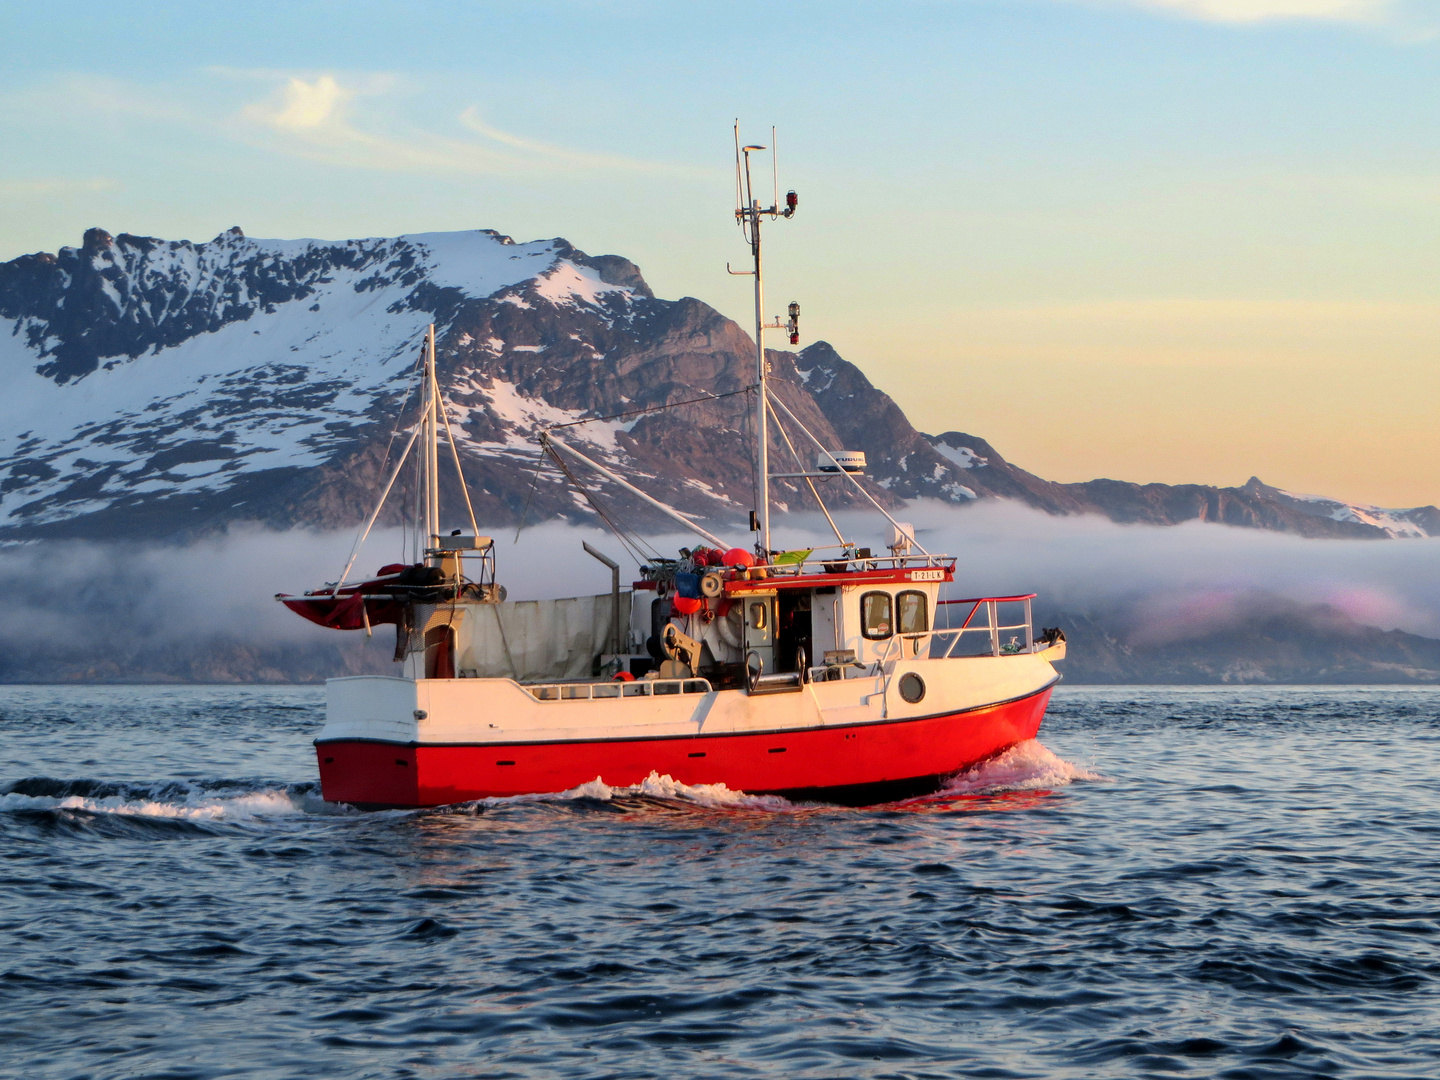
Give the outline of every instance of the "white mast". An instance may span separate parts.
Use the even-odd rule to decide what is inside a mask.
[[[792,216],[797,204],[795,192],[788,192],[786,206],[782,210],[778,204],[778,183],[775,189],[776,197],[769,208],[763,208],[754,194],[751,180],[750,153],[767,149],[760,145],[739,146],[737,121],[735,132],[737,155],[737,201],[736,218],[752,250],[753,270],[732,273],[754,275],[755,333],[757,388],[756,417],[756,472],[758,480],[757,507],[759,539],[757,546],[763,562],[769,562],[771,550],[768,445],[768,370],[763,335],[765,329],[789,329],[792,343],[799,340],[795,323],[799,306],[791,304],[791,320],[788,325],[777,320],[768,324],[764,320],[764,298],[761,243],[761,217],[767,215],[772,219]],[[741,173],[741,155],[743,155],[743,180]],[[774,153],[772,149],[772,173],[774,169]],[[772,147],[775,141],[772,127]]]
[[[435,328],[433,323],[428,326],[425,349],[425,405],[422,423],[423,437],[424,508],[423,521],[424,549],[435,549],[439,544],[439,476],[438,459],[439,441],[438,418],[439,396],[435,365]],[[435,565],[439,565],[438,557],[432,556],[429,561]]]

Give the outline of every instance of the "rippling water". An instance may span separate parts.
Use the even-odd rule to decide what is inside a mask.
[[[809,807],[653,780],[636,791],[592,785],[563,797],[499,801],[437,811],[358,814],[319,801],[310,744],[324,706],[314,689],[3,688],[0,703],[0,1075],[27,1077],[1145,1077],[1440,1076],[1440,857],[1440,691],[1425,689],[1060,689],[1042,735],[929,799],[863,810]]]

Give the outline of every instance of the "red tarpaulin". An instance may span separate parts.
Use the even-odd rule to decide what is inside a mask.
[[[382,595],[396,580],[391,577],[344,588],[336,594],[323,590],[301,596],[278,595],[281,602],[297,614],[319,625],[340,630],[364,629],[367,614],[369,625],[398,624],[403,620],[403,601],[399,598]]]

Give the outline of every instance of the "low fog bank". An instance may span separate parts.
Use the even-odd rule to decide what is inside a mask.
[[[0,548],[0,681],[191,682],[315,682],[337,674],[392,673],[394,630],[377,626],[374,636],[323,629],[295,615],[274,599],[276,593],[300,593],[337,580],[350,553],[355,532],[279,531],[242,527],[189,545],[51,541]],[[517,599],[608,592],[611,572],[580,548],[585,540],[617,556],[623,555],[610,533],[554,523],[527,529],[515,544],[513,533],[496,536],[503,574]],[[397,529],[373,532],[346,580],[365,580],[386,563],[407,560],[406,537]],[[623,571],[625,586],[634,578],[632,562]]]
[[[1440,540],[1368,541],[1310,540],[1283,534],[1196,523],[1170,527],[1124,526],[1090,516],[1054,517],[1016,505],[992,503],[966,508],[919,502],[907,510],[921,545],[959,558],[951,597],[1037,592],[1036,624],[1063,626],[1073,642],[1066,676],[1075,681],[1429,681],[1440,669],[1440,635]],[[0,549],[0,681],[318,681],[335,674],[392,671],[393,629],[378,627],[374,637],[317,628],[274,602],[275,592],[300,592],[337,579],[355,534],[241,529],[188,546],[55,541]],[[553,522],[495,535],[500,577],[514,600],[604,592],[610,571],[581,550],[585,540],[618,560],[627,586],[637,568],[614,537],[604,530]],[[806,547],[835,542],[818,513],[777,518],[776,545]],[[372,535],[349,577],[363,580],[386,562],[405,561],[404,537],[396,529]],[[837,517],[847,537],[882,554],[889,526],[877,516],[854,511]],[[649,539],[655,550],[668,555],[699,541],[679,534]]]
[[[1364,625],[1440,638],[1440,539],[1388,540],[1314,540],[1283,533],[1194,522],[1168,527],[1117,524],[1095,516],[1054,517],[1014,504],[988,503],[967,510],[929,503],[910,508],[918,538],[929,550],[944,550],[959,557],[955,586],[966,593],[1037,592],[1041,603],[1058,608],[1126,616],[1132,634],[1176,640],[1199,636],[1255,610],[1268,597],[1283,605],[1324,605]]]
[[[1033,593],[1036,626],[1060,626],[1071,642],[1063,671],[1070,682],[1158,683],[1268,682],[1277,683],[1383,683],[1440,681],[1440,560],[1440,540],[1316,540],[1280,533],[1195,522],[1169,527],[1122,525],[1094,516],[1053,517],[1023,506],[993,501],[965,509],[929,502],[909,506],[905,517],[917,527],[917,539],[927,550],[957,557],[956,580],[944,594],[952,598]],[[846,535],[880,552],[889,534],[863,515],[844,515],[839,522]],[[779,533],[784,544],[799,544],[816,535],[815,522],[794,521]]]

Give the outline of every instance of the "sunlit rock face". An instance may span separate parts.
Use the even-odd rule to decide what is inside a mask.
[[[88,230],[81,246],[0,263],[0,535],[159,538],[205,533],[242,519],[277,526],[347,527],[362,519],[393,462],[414,401],[416,361],[427,324],[437,325],[439,373],[476,510],[489,528],[558,517],[593,521],[594,509],[553,466],[539,467],[537,434],[583,419],[595,422],[557,429],[576,448],[667,502],[716,524],[742,527],[752,502],[753,343],[741,328],[698,299],[656,299],[635,265],[617,256],[589,256],[559,238],[520,244],[489,230],[338,241],[249,239],[237,228],[199,245]],[[921,497],[962,505],[984,498],[1012,498],[1054,513],[1100,512],[1117,520],[1168,523],[1197,518],[1323,536],[1388,536],[1440,532],[1440,511],[1385,511],[1289,494],[1253,481],[1244,488],[1047,482],[1008,463],[985,440],[952,431],[932,438],[916,431],[893,401],[823,341],[797,352],[769,353],[774,391],[827,448],[866,451],[871,494],[888,507]],[[776,431],[770,449],[775,472],[813,469],[817,448],[787,419],[789,443]],[[617,486],[577,465],[575,471],[612,511],[645,526],[660,519]],[[814,509],[808,489],[780,480],[773,492],[781,511]],[[863,500],[837,478],[824,484],[826,498],[840,508]],[[389,520],[399,513],[409,476],[402,475]],[[664,412],[645,409],[702,399]],[[462,506],[451,480],[449,506]]]

